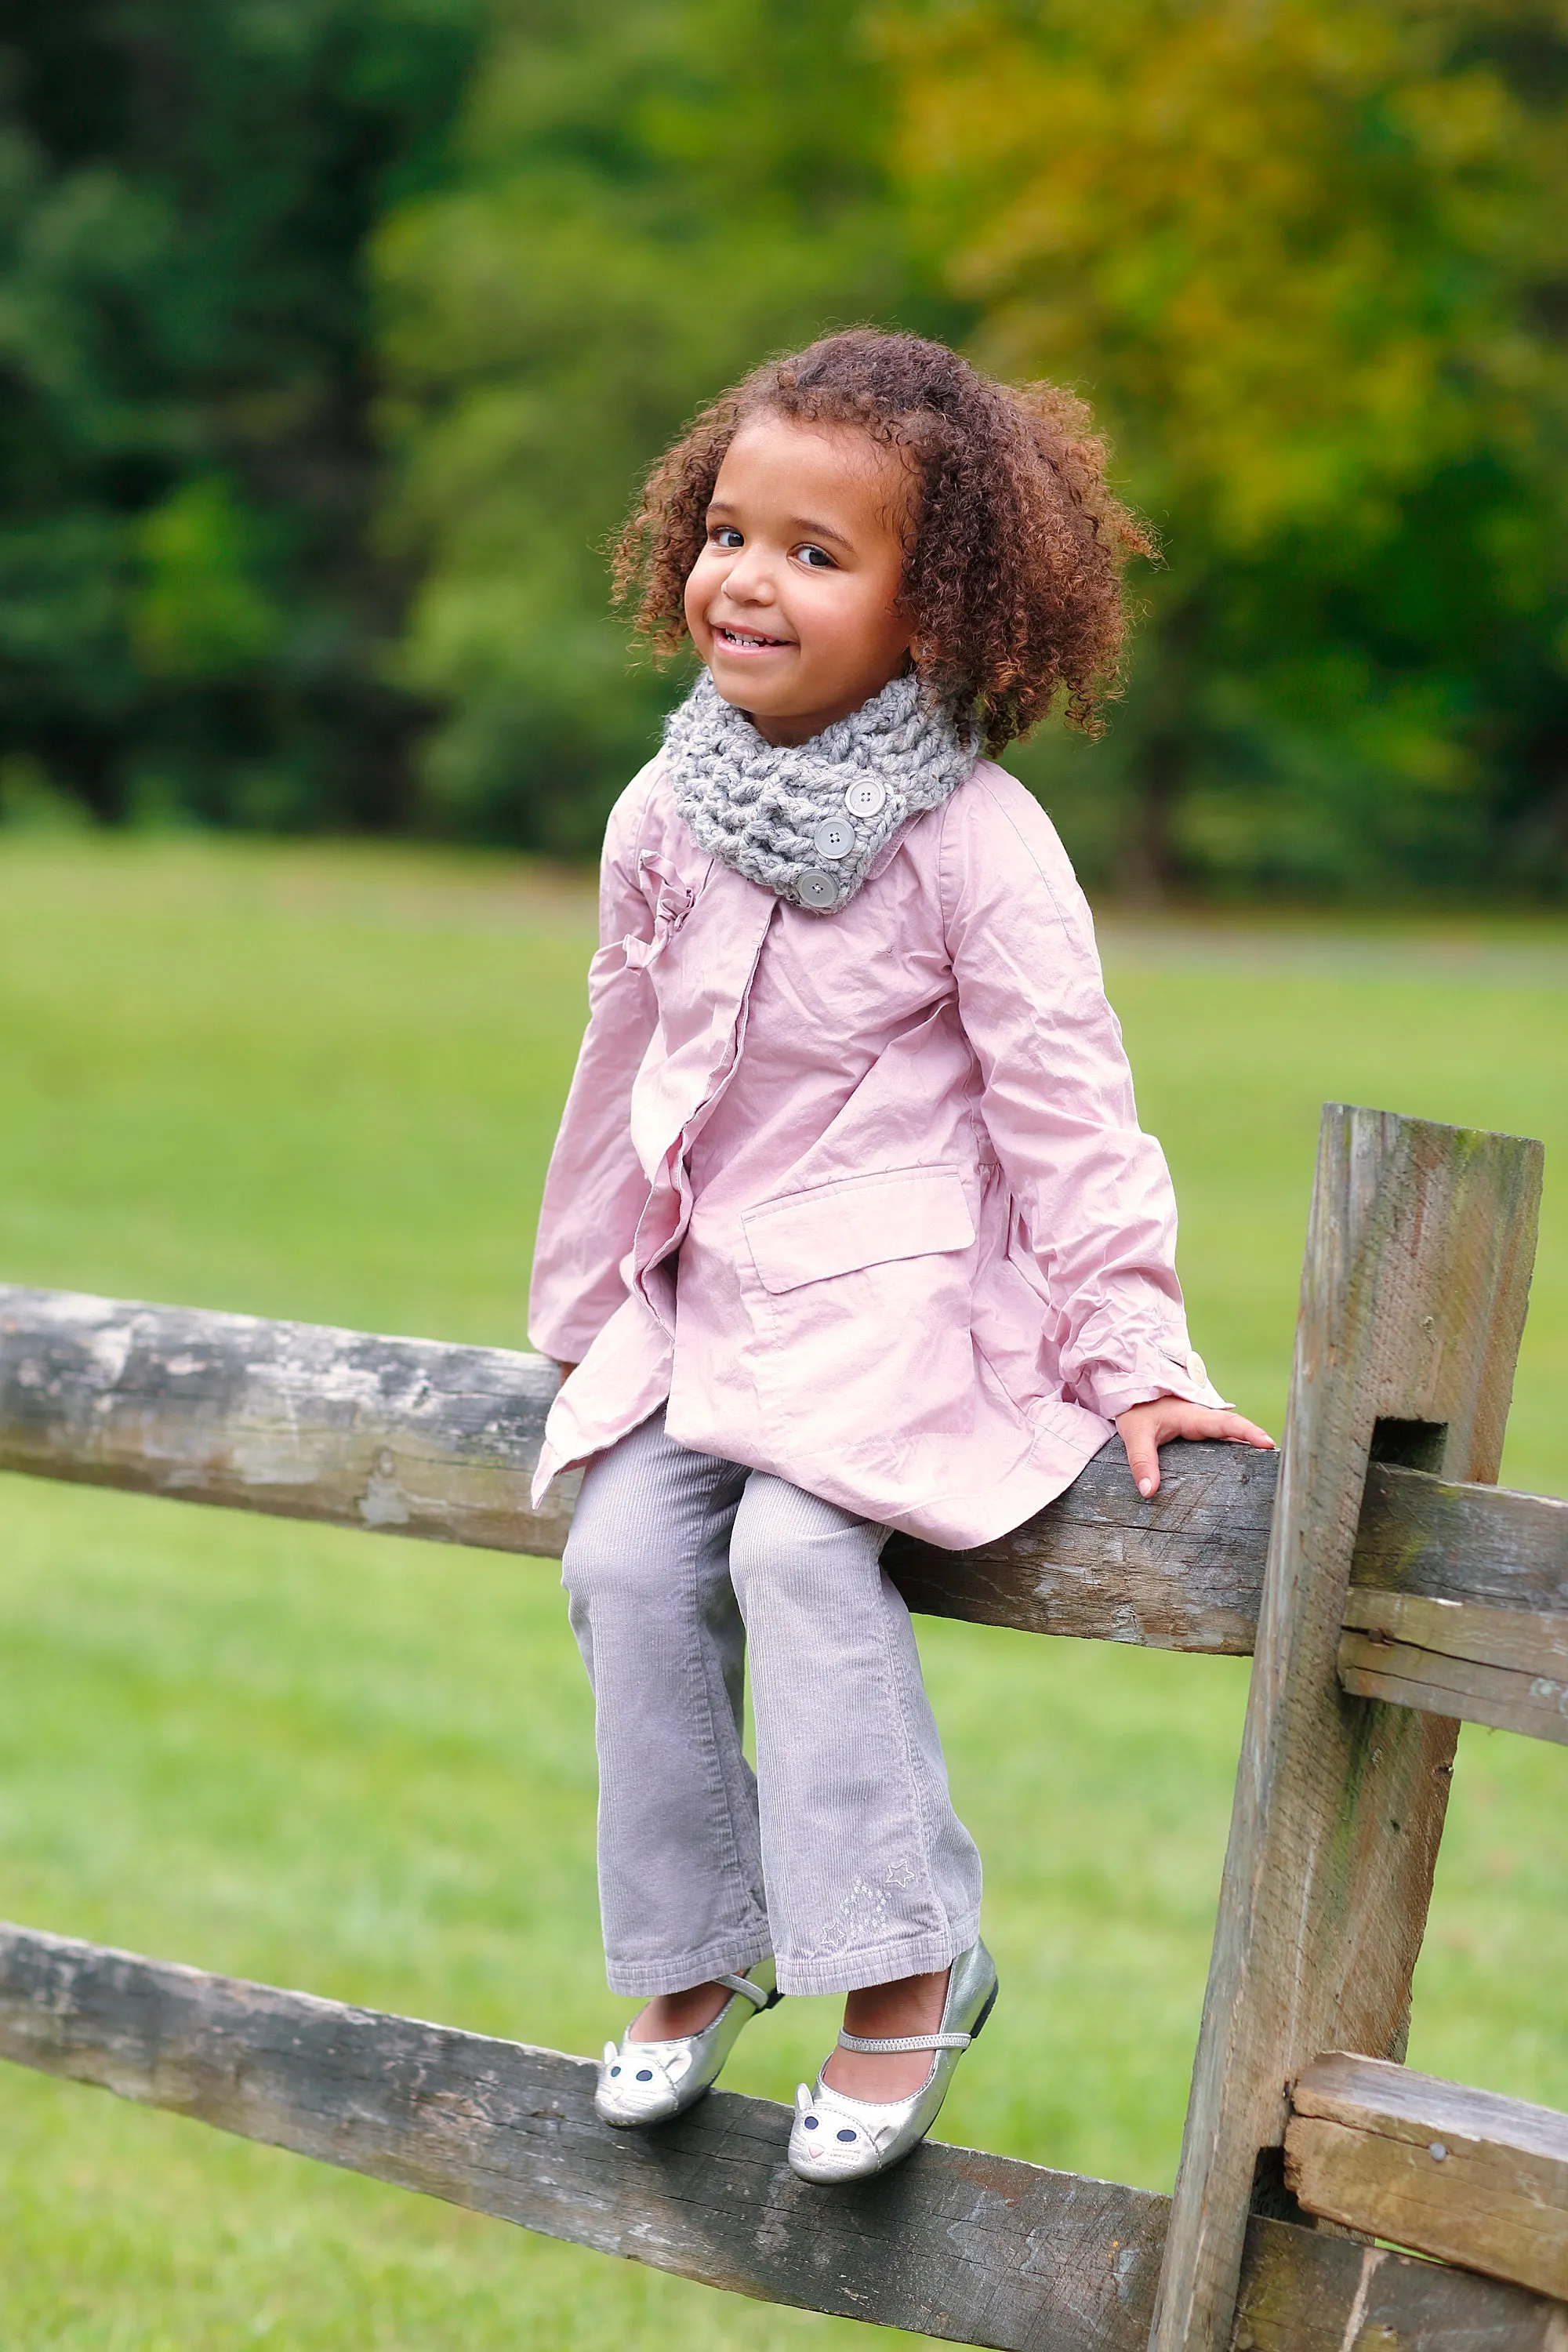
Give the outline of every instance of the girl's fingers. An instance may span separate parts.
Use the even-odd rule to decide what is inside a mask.
[[[1131,1473],[1141,1496],[1149,1500],[1161,1487],[1158,1446],[1176,1437],[1243,1443],[1259,1450],[1274,1450],[1276,1441],[1261,1427],[1236,1412],[1166,1398],[1158,1404],[1133,1408],[1117,1419]]]
[[[1146,1499],[1157,1492],[1160,1483],[1158,1453],[1154,1427],[1141,1427],[1121,1433],[1131,1473],[1141,1495]]]
[[[1177,1404],[1161,1427],[1161,1442],[1178,1436],[1194,1439],[1244,1443],[1258,1448],[1272,1450],[1276,1443],[1267,1432],[1237,1412],[1202,1406]]]
[[[1223,1434],[1230,1441],[1245,1443],[1258,1449],[1275,1450],[1276,1441],[1259,1426],[1237,1414],[1226,1415],[1227,1425]]]

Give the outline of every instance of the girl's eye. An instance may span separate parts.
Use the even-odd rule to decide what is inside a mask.
[[[805,543],[795,551],[802,562],[810,568],[836,568],[833,558],[823,549],[811,543]]]
[[[712,543],[721,548],[730,549],[737,548],[743,544],[742,533],[737,528],[731,526],[714,526],[710,534]]]

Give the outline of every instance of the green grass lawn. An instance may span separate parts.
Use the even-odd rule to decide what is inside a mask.
[[[603,1991],[593,1890],[590,1711],[552,1566],[0,1478],[0,1915],[32,1925],[484,2031],[590,2052],[627,2012]],[[591,898],[515,864],[393,850],[0,838],[0,1278],[518,1346],[538,1188],[581,1023]],[[1319,1108],[1329,1096],[1546,1138],[1549,1193],[1505,1478],[1568,1492],[1568,927],[1408,926],[1399,931],[1239,921],[1108,927],[1107,961],[1150,1124],[1166,1141],[1184,1209],[1184,1268],[1194,1335],[1226,1391],[1276,1423],[1281,1408]],[[921,1635],[961,1807],[984,1845],[1005,2000],[944,2112],[942,2136],[1160,2187],[1173,2174],[1245,1696],[1246,1664],[1046,1642],[943,1623]],[[868,2332],[705,2292],[16,2070],[0,2070],[0,2340],[6,2352],[205,2352],[266,2342],[305,2352],[851,2346]],[[1568,2107],[1568,2004],[1561,1960],[1568,1862],[1568,1761],[1559,1750],[1467,1729],[1415,2003],[1415,2063]],[[794,2001],[745,2037],[726,2080],[785,2099],[831,2039],[832,2004]]]

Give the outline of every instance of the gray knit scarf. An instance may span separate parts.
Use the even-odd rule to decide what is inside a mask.
[[[665,761],[676,806],[700,845],[736,871],[793,904],[824,915],[839,911],[859,891],[878,854],[909,816],[942,804],[972,771],[977,756],[977,730],[961,733],[949,710],[931,697],[913,674],[897,677],[857,710],[798,748],[770,746],[745,714],[722,699],[705,669],[687,699],[666,721]]]

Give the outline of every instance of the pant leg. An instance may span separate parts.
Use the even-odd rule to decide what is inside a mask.
[[[572,1624],[594,1687],[600,1780],[598,1844],[601,1912],[610,1988],[632,1997],[682,1990],[723,1971],[743,1970],[773,1951],[761,1861],[755,1782],[742,1748],[744,1634],[729,1574],[729,1542],[746,1471],[678,1445],[666,1436],[660,1412],[589,1465],[563,1556]]]
[[[925,1691],[907,1607],[879,1566],[885,1531],[783,1481],[754,1472],[746,1483],[731,1540],[731,1571],[746,1628],[756,1728],[763,1858],[781,1989],[797,1995],[845,1991],[946,1966],[976,1940],[981,1894],[981,1858],[952,1809],[940,1740]]]

